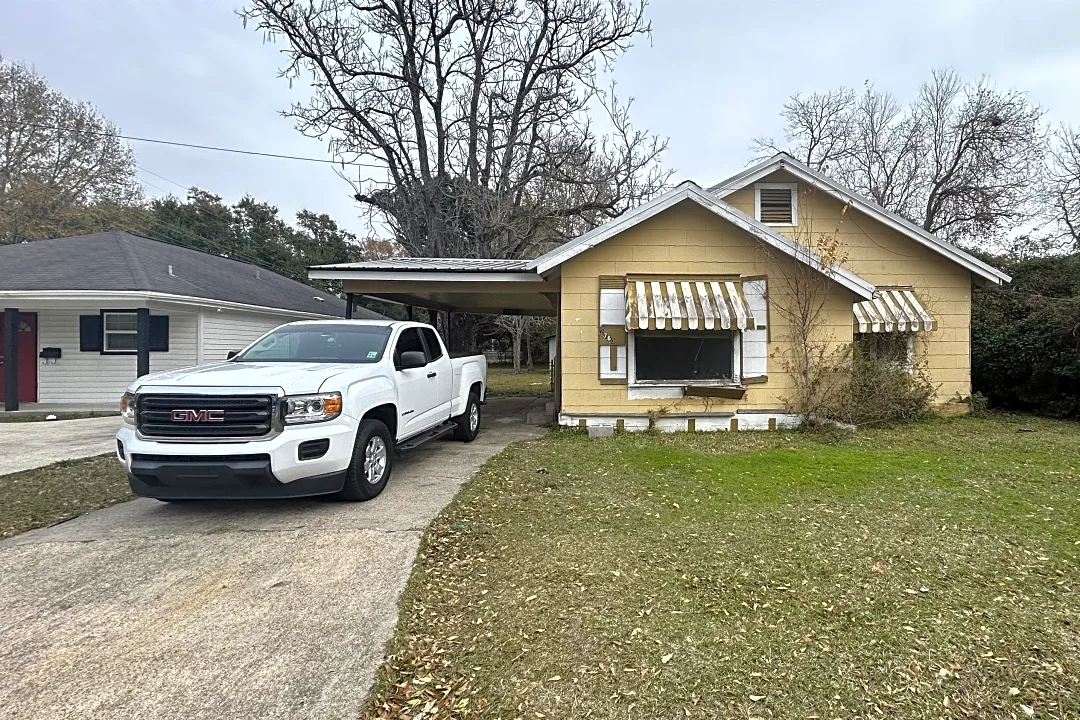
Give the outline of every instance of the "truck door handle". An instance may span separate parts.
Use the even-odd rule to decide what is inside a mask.
[[[435,372],[431,372],[427,374],[428,379],[429,378],[433,378],[437,376],[437,373]]]

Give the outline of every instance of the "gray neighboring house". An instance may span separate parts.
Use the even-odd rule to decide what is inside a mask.
[[[20,402],[51,406],[116,406],[126,386],[138,375],[181,368],[224,359],[230,350],[239,350],[274,327],[295,320],[346,316],[345,301],[257,266],[123,232],[110,232],[0,246],[0,306],[4,312],[0,330],[0,396],[5,410],[17,410]],[[360,319],[382,317],[359,307],[353,314]]]

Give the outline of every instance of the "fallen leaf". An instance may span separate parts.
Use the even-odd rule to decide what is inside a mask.
[[[661,663],[666,664],[672,659],[673,655],[673,653],[669,653],[661,658]]]
[[[1011,696],[1015,696],[1019,694],[1020,692],[1019,688],[1014,687],[1010,687],[1008,691],[1008,695]]]
[[[872,567],[872,571],[879,574],[884,572],[884,567],[882,563],[878,562]]]
[[[749,698],[752,702],[759,702],[765,698],[765,696],[763,695],[750,695]]]

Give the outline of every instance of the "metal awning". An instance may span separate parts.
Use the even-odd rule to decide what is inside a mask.
[[[923,307],[911,288],[879,288],[876,297],[872,300],[857,303],[853,305],[856,332],[860,333],[932,331],[936,322]]]
[[[630,278],[626,284],[627,330],[722,330],[755,328],[755,322],[741,289],[741,281],[728,279],[702,279]]]

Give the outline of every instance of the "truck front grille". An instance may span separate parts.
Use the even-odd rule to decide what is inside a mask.
[[[175,438],[242,438],[263,436],[271,432],[275,407],[275,398],[269,395],[240,396],[232,395],[162,395],[153,394],[138,396],[136,415],[137,428],[143,436]]]

